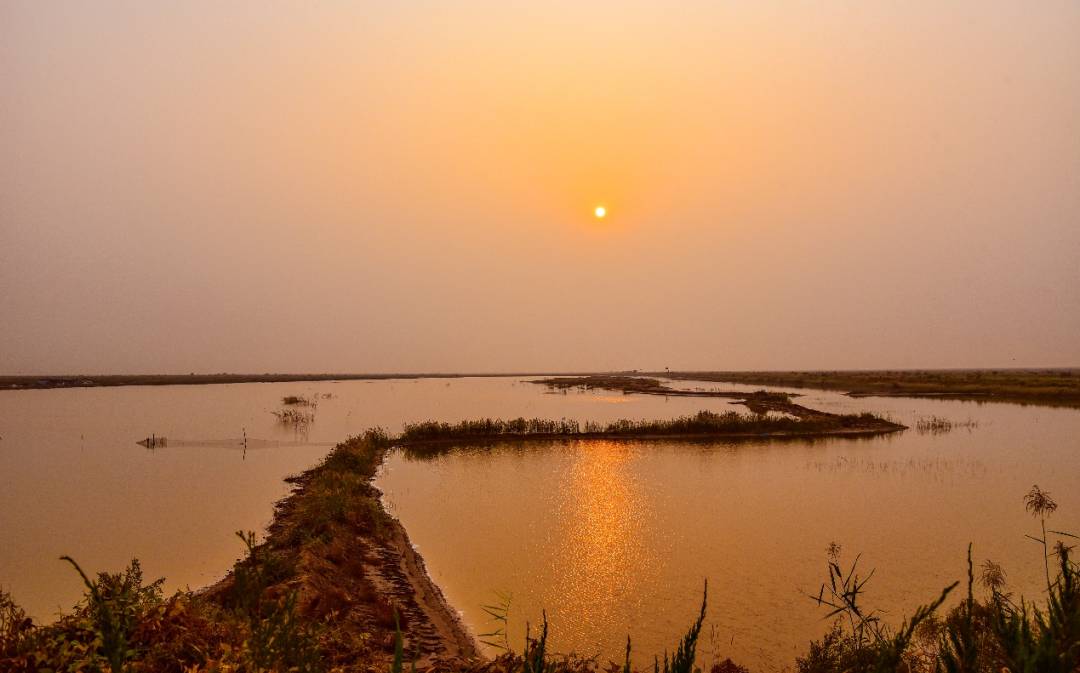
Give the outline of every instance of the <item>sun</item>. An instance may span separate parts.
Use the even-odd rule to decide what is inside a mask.
[[[598,219],[603,219],[607,213],[607,209],[603,206],[596,206],[594,210],[594,216]]]

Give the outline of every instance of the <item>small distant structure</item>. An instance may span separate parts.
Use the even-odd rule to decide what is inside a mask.
[[[148,449],[151,449],[167,447],[168,441],[166,437],[152,435],[141,440],[136,443]]]

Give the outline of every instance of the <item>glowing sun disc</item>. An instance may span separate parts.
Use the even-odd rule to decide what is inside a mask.
[[[606,216],[607,212],[606,208],[603,206],[597,206],[594,210],[594,214],[596,218],[601,219]]]

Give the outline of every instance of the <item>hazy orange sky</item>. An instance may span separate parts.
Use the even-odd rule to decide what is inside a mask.
[[[631,368],[844,368],[1080,365],[1080,2],[1041,2],[389,2],[385,3],[141,2],[46,3],[0,2],[0,373],[593,370]],[[591,215],[599,203],[610,213],[601,223]]]

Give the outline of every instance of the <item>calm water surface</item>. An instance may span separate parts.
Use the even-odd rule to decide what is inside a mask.
[[[481,608],[499,591],[512,593],[512,635],[519,648],[525,621],[536,623],[546,608],[556,649],[619,658],[628,633],[641,657],[672,648],[695,614],[704,577],[710,578],[710,616],[702,646],[704,656],[730,656],[764,670],[784,668],[825,626],[807,593],[816,593],[824,572],[825,546],[836,540],[849,559],[861,551],[865,568],[877,567],[868,599],[895,619],[963,575],[966,544],[974,541],[976,561],[989,557],[1005,564],[1015,590],[1038,595],[1039,550],[1022,536],[1036,527],[1020,500],[1034,482],[1051,491],[1061,504],[1054,525],[1080,530],[1080,414],[1078,410],[880,398],[855,400],[829,392],[809,392],[801,403],[832,411],[878,411],[908,424],[931,414],[976,424],[941,435],[907,432],[873,440],[713,443],[570,442],[479,450],[464,447],[436,460],[417,462],[393,453],[377,480],[390,509],[401,518],[434,577],[476,633],[491,629]],[[372,425],[394,430],[411,420],[527,416],[586,419],[665,418],[707,409],[740,409],[723,400],[629,396],[613,393],[556,393],[512,378],[0,391],[0,584],[41,620],[54,616],[82,595],[79,580],[57,557],[70,553],[90,571],[115,570],[137,556],[149,577],[166,576],[169,588],[204,586],[222,576],[240,552],[236,529],[262,530],[272,516],[272,503],[289,491],[281,478],[315,464],[333,444]],[[315,422],[303,436],[275,422],[281,396],[320,396]],[[134,443],[152,432],[170,438],[169,447],[149,451]],[[679,387],[718,387],[712,383],[676,382]]]
[[[966,544],[973,541],[976,563],[989,558],[1005,564],[1013,590],[1038,597],[1042,550],[1022,536],[1037,531],[1037,523],[1023,511],[1022,495],[1036,482],[1061,503],[1054,526],[1080,531],[1080,414],[1077,410],[886,398],[853,399],[834,393],[810,391],[800,399],[803,404],[832,411],[877,411],[913,427],[917,419],[935,415],[974,425],[943,434],[904,433],[867,440],[837,439],[791,442],[580,442],[459,450],[434,460],[416,461],[394,454],[377,481],[392,511],[403,521],[433,576],[477,632],[494,626],[479,606],[497,601],[496,591],[511,594],[512,644],[520,648],[526,621],[536,624],[547,610],[556,649],[619,659],[629,633],[643,665],[651,665],[651,654],[673,650],[699,606],[703,578],[710,579],[709,616],[701,649],[706,658],[730,656],[758,670],[784,670],[824,630],[823,613],[810,598],[825,577],[826,546],[837,541],[849,563],[860,552],[862,568],[877,568],[866,598],[895,622],[966,574]],[[681,387],[716,386],[682,382]]]
[[[262,531],[272,518],[274,502],[289,493],[283,478],[313,465],[337,442],[375,424],[396,432],[403,422],[433,419],[453,421],[480,415],[596,418],[661,417],[691,412],[703,406],[689,401],[609,395],[548,395],[545,388],[511,379],[433,379],[429,380],[364,381],[0,391],[0,584],[38,620],[48,620],[70,607],[82,594],[81,581],[58,556],[70,554],[89,571],[118,570],[134,557],[139,558],[148,578],[166,577],[166,588],[201,587],[222,577],[243,548],[233,533],[239,529]],[[279,424],[271,412],[279,410],[283,395],[319,396],[315,422],[303,435]],[[152,434],[169,438],[169,447],[147,450],[135,442]],[[249,447],[244,451],[241,439],[246,432]],[[724,409],[723,401],[706,406]]]

